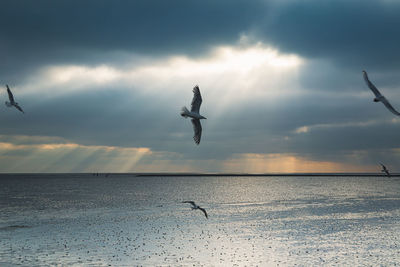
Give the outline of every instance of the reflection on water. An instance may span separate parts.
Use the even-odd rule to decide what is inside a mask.
[[[137,177],[126,175],[111,175],[107,177],[93,177],[89,175],[1,175],[0,180],[0,266],[67,265],[85,266],[182,265],[270,266],[301,265],[394,265],[400,261],[400,180],[396,178],[376,177]],[[179,203],[183,200],[195,200],[197,204],[207,209],[209,216],[208,221],[200,211],[192,211],[188,205]]]

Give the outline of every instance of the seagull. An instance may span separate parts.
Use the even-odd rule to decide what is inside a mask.
[[[382,172],[386,173],[389,178],[390,176],[389,170],[386,168],[386,166],[381,163],[380,164],[382,167],[381,173]]]
[[[24,113],[24,112],[20,106],[19,106],[17,102],[15,102],[13,95],[8,85],[6,85],[9,99],[10,102],[6,101],[5,103],[7,107],[11,107],[13,106],[15,107],[23,113]]]
[[[400,113],[394,109],[392,105],[389,102],[378,90],[372,83],[368,78],[367,72],[363,70],[363,73],[364,79],[371,90],[374,93],[375,97],[373,101],[376,102],[382,102],[386,107],[386,108],[394,114],[400,116]]]
[[[195,203],[194,201],[184,201],[181,203],[190,203],[191,205],[191,209],[193,210],[198,209],[202,211],[207,219],[208,219],[208,215],[205,209],[203,208],[202,208],[196,204]]]
[[[194,132],[194,136],[193,138],[196,144],[199,145],[201,137],[202,131],[201,122],[200,124],[200,119],[207,119],[199,114],[200,108],[202,102],[202,98],[200,92],[199,87],[196,85],[193,89],[194,96],[193,97],[191,105],[191,111],[190,111],[185,107],[182,108],[181,112],[181,116],[186,118],[188,117],[192,117],[191,121],[193,126]]]

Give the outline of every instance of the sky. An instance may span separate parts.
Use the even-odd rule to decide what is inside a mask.
[[[6,83],[26,113],[2,105],[0,115],[0,172],[209,172],[259,173],[282,172],[379,172],[382,162],[392,171],[400,172],[400,118],[392,114],[380,103],[373,103],[374,97],[362,78],[362,70],[367,70],[370,79],[390,101],[400,111],[400,3],[394,0],[228,0],[213,1],[161,0],[114,1],[96,0],[77,1],[23,0],[5,0],[0,2],[0,69],[1,99],[7,100]],[[194,85],[199,85],[203,100],[200,113],[208,119],[202,121],[203,131],[200,146],[194,143],[191,121],[178,115],[182,106],[190,107]]]

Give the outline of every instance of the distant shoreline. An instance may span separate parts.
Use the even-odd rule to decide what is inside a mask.
[[[387,177],[387,175],[382,173],[253,173],[188,173],[102,173],[97,173],[0,173],[0,176],[17,176],[28,175],[37,176],[42,175],[46,176],[51,175],[84,175],[96,177],[128,176],[141,177],[155,177],[159,176],[170,177],[180,177],[184,176],[195,177],[303,177],[307,176],[316,177],[346,177],[350,176],[365,177]],[[394,173],[389,177],[400,177],[400,173]]]
[[[229,176],[258,177],[289,176],[364,176],[368,177],[377,176],[387,176],[386,174],[376,173],[269,173],[251,174],[243,173],[245,174],[233,173],[177,173],[142,173],[140,174],[136,174],[136,176],[144,176],[142,177],[151,176]],[[396,173],[390,176],[400,177],[400,174]]]
[[[264,173],[256,174],[242,173],[244,174],[236,173],[140,173],[135,176],[149,177],[156,176],[211,176],[209,177],[216,176],[220,176],[225,177],[229,176],[242,177],[272,177],[276,176],[280,177],[291,176],[317,176],[319,177],[324,176],[328,177],[333,176],[331,177],[342,176],[362,176],[369,177],[378,176],[382,176],[386,177],[386,174],[376,173]],[[390,176],[400,177],[400,174],[396,173]]]

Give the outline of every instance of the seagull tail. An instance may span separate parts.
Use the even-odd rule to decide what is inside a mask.
[[[10,102],[6,101],[5,100],[5,104],[7,107],[11,107],[12,106]]]
[[[184,106],[181,110],[180,115],[183,117],[187,118],[188,116],[189,110],[185,107]]]

